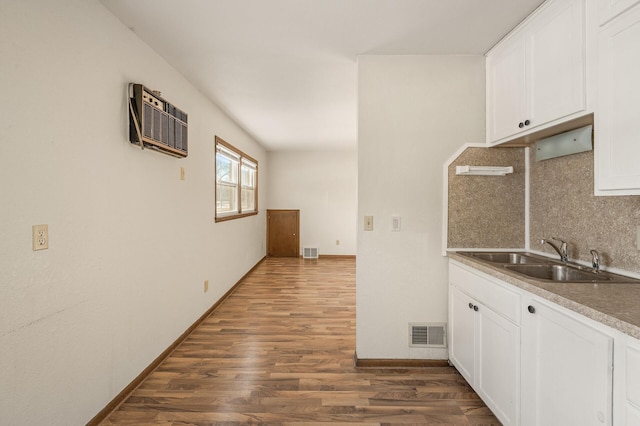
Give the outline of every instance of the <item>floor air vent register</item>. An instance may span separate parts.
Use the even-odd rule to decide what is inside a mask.
[[[409,323],[409,347],[433,347],[442,348],[446,347],[446,324],[440,323]]]
[[[317,247],[304,247],[303,250],[303,258],[306,259],[318,259],[319,255]]]

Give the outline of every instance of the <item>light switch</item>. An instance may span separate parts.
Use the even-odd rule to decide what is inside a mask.
[[[365,216],[364,219],[364,230],[367,231],[373,231],[373,216]]]

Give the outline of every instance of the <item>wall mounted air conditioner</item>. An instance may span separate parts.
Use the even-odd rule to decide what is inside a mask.
[[[130,142],[144,148],[151,148],[176,157],[186,157],[188,153],[188,137],[187,126],[188,118],[186,113],[165,100],[161,97],[159,92],[151,90],[140,84],[132,83],[130,87],[129,111],[130,123]]]

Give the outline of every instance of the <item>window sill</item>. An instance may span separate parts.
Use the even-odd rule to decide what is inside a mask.
[[[221,222],[231,220],[238,219],[250,216],[258,215],[258,211],[253,211],[251,212],[222,216],[216,216],[215,218],[215,222]]]

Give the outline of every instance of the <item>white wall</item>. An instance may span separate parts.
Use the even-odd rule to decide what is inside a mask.
[[[362,359],[417,359],[424,358],[447,359],[446,349],[408,348],[408,322],[447,322],[447,260],[441,255],[443,164],[462,144],[484,141],[484,58],[480,56],[361,56],[359,60],[358,221],[357,277],[357,356]],[[363,231],[363,218],[366,214],[374,216],[374,231]],[[391,215],[401,215],[401,232],[391,232]]]
[[[357,169],[357,153],[353,151],[326,151],[320,152],[298,151],[268,152],[269,172],[268,176],[269,188],[267,203],[269,209],[300,209],[300,239],[301,247],[310,246],[318,246],[320,255],[356,255]],[[338,239],[340,244],[335,244]]]
[[[2,101],[0,120],[0,400],[0,425],[79,425],[87,422],[264,256],[265,214],[214,224],[214,137],[216,133],[259,161],[261,176],[268,171],[265,151],[95,0],[3,1],[0,6],[0,90]],[[139,82],[163,92],[163,96],[189,114],[189,157],[179,160],[150,150],[142,151],[129,143],[126,92],[128,82]],[[48,250],[35,252],[31,249],[31,225],[48,223],[51,243]],[[268,179],[260,177],[260,194],[266,194]],[[186,181],[179,180],[179,166],[186,167]],[[210,291],[204,294],[203,281],[209,279]],[[261,195],[260,206],[265,206],[266,196]]]

